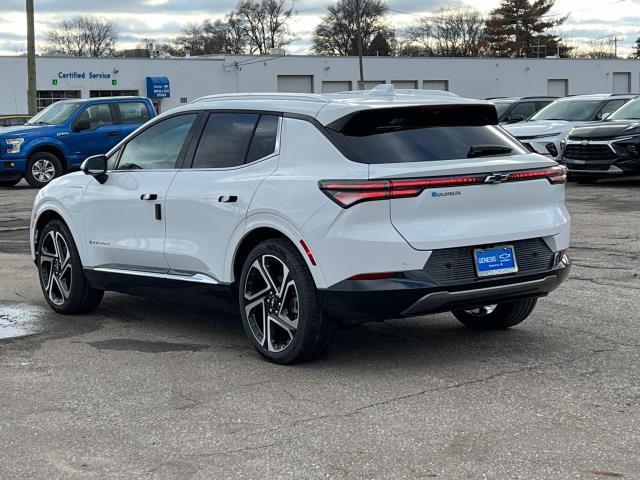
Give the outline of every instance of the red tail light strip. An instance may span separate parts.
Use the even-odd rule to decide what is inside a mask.
[[[566,166],[559,165],[544,169],[501,172],[499,174],[489,173],[467,176],[457,176],[405,179],[374,180],[370,181],[362,180],[325,180],[319,182],[319,187],[326,195],[343,208],[348,208],[358,203],[375,200],[412,197],[420,195],[423,190],[431,188],[444,188],[448,187],[487,184],[506,183],[530,180],[546,179],[552,184],[561,184],[566,182]]]

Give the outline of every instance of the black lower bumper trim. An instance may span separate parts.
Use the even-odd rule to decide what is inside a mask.
[[[395,317],[428,314],[519,300],[525,298],[544,296],[556,289],[567,276],[570,270],[570,261],[566,258],[551,270],[533,275],[514,277],[505,277],[486,282],[443,286],[430,286],[405,284],[405,289],[381,281],[376,289],[376,280],[370,281],[369,288],[349,291],[343,289],[339,290],[326,289],[319,292],[324,311],[331,316],[349,324]]]

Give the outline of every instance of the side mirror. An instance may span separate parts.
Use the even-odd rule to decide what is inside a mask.
[[[87,158],[81,165],[81,171],[88,175],[92,176],[101,184],[105,183],[108,177],[107,173],[107,157],[104,155],[96,155]]]
[[[524,121],[524,117],[519,115],[517,115],[509,118],[507,121],[508,124],[517,123],[523,121]]]
[[[77,120],[73,127],[75,131],[81,131],[90,130],[91,128],[91,122],[88,120],[82,119],[78,119],[80,120]]]

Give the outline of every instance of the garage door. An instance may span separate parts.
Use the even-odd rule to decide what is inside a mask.
[[[363,90],[370,90],[376,86],[381,84],[385,84],[385,80],[376,80],[372,81],[364,81],[362,85],[363,85]]]
[[[613,93],[630,93],[631,89],[631,74],[628,72],[613,72]]]
[[[449,89],[448,80],[424,80],[423,83],[423,89],[449,91]]]
[[[352,90],[350,81],[322,81],[322,93],[334,93],[348,91]]]
[[[417,89],[417,81],[407,80],[393,80],[392,83],[396,89]]]
[[[301,93],[313,93],[313,76],[301,75],[278,75],[277,80],[278,92]]]
[[[568,95],[568,79],[548,79],[548,85],[547,92],[549,96],[563,97]]]

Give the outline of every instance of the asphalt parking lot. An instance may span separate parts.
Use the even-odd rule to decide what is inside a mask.
[[[640,180],[586,186],[569,184],[567,195],[573,222],[571,278],[557,291],[541,301],[531,318],[510,331],[479,333],[465,329],[449,314],[368,324],[339,333],[329,354],[318,362],[292,367],[275,366],[260,359],[246,340],[238,316],[206,305],[190,306],[168,298],[146,299],[109,293],[95,314],[76,317],[57,316],[45,306],[28,252],[28,223],[35,190],[23,186],[0,190],[0,338],[0,473],[2,479],[102,478],[121,479],[307,478],[570,479],[640,479]]]

